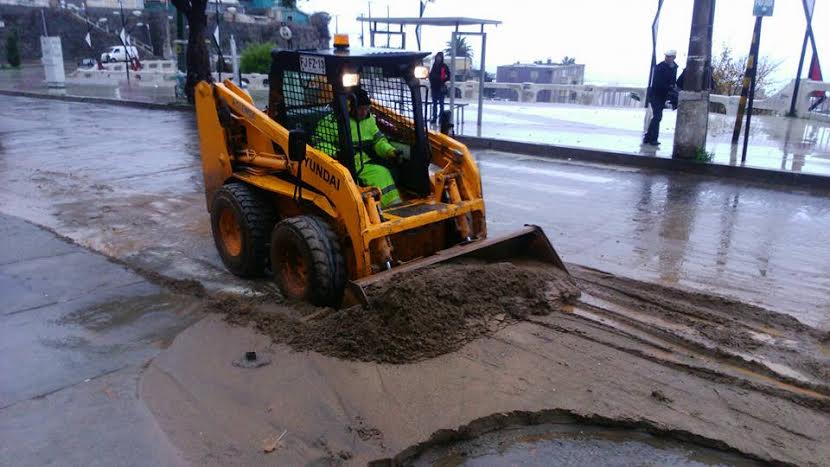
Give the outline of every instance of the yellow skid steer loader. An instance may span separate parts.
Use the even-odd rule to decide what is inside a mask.
[[[488,261],[511,261],[523,258],[545,261],[564,270],[565,266],[540,228],[532,226],[498,239],[487,239],[484,202],[478,168],[466,146],[445,135],[428,129],[424,113],[428,90],[421,83],[428,71],[422,64],[425,53],[382,49],[351,49],[337,46],[333,49],[272,52],[268,105],[264,112],[255,106],[250,96],[231,82],[197,84],[196,107],[207,204],[216,247],[226,267],[237,276],[252,277],[271,271],[284,296],[328,307],[368,301],[363,288],[366,284],[443,261],[473,257]],[[379,130],[377,138],[385,138],[395,148],[396,160],[370,161],[386,167],[393,176],[402,201],[394,206],[381,207],[382,188],[361,183],[364,157],[369,151],[355,140],[353,119],[357,88],[370,98],[371,113]]]

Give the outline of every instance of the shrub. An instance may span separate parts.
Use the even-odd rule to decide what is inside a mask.
[[[714,152],[708,152],[702,147],[698,147],[695,152],[695,160],[701,162],[711,162],[714,158]]]
[[[10,33],[6,37],[6,54],[7,60],[10,65],[15,68],[19,67],[21,63],[20,53],[18,44],[19,40],[18,32],[16,30],[12,29]]]
[[[248,45],[242,52],[240,62],[241,73],[259,73],[266,74],[270,72],[271,58],[271,50],[276,47],[274,43],[270,42],[264,43],[253,43]]]

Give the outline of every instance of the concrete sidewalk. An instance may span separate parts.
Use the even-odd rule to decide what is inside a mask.
[[[592,149],[570,146],[555,145],[460,135],[458,139],[466,144],[470,149],[481,150],[494,150],[502,152],[562,160],[625,166],[702,175],[708,175],[722,179],[734,179],[762,184],[791,186],[797,189],[813,189],[830,192],[830,176],[826,175],[730,164],[708,163],[691,160],[681,160],[668,157],[659,157],[653,154],[633,154],[619,151]]]
[[[0,314],[0,465],[36,466],[45,465],[125,466],[144,465],[180,465],[184,462],[138,396],[138,380],[143,367],[185,327],[193,322],[191,298],[173,295],[123,267],[18,218],[0,214],[0,234],[5,240],[0,248],[0,294],[4,301]]]
[[[661,126],[660,138],[662,145],[657,147],[641,145],[644,128],[645,109],[641,107],[601,107],[564,104],[495,102],[484,103],[483,125],[479,129],[475,123],[477,103],[470,103],[466,110],[467,122],[455,130],[461,135],[535,144],[574,147],[586,150],[607,151],[634,156],[647,156],[670,160],[673,148],[676,112],[665,111]],[[714,154],[713,164],[823,175],[830,175],[830,117],[821,120],[795,119],[769,115],[753,115],[746,163],[741,162],[744,131],[737,147],[730,142],[736,117],[710,112],[706,150]]]

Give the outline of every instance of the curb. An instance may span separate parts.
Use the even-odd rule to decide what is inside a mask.
[[[0,95],[4,95],[33,98],[58,100],[74,102],[115,105],[128,107],[158,110],[187,111],[193,111],[193,107],[185,104],[171,103],[167,104],[161,103],[146,102],[123,100],[110,98],[83,96],[46,94],[38,92],[11,90],[6,90],[0,89]]]
[[[766,183],[830,191],[830,176],[748,167],[735,166],[674,159],[576,147],[520,142],[488,138],[456,135],[456,138],[472,149],[485,149],[564,160],[574,160],[661,170],[674,171],[742,180],[759,183]]]

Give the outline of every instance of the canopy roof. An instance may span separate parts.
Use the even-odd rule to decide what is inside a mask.
[[[395,25],[453,26],[482,25],[499,25],[502,21],[494,20],[464,17],[357,17],[358,21],[373,23]]]

